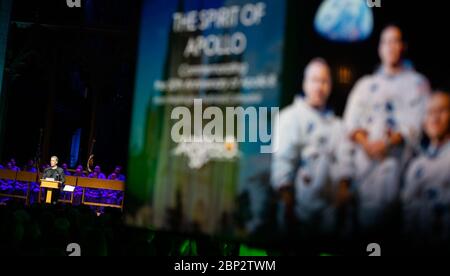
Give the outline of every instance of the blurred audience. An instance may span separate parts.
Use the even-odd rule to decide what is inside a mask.
[[[106,179],[106,176],[101,172],[101,168],[98,164],[96,167],[95,165],[94,171],[91,173],[90,173],[88,177],[91,178]]]
[[[114,170],[108,177],[101,171],[101,166],[97,165],[91,173],[86,174],[82,165],[78,165],[75,170],[71,172],[67,163],[63,163],[61,167],[62,167],[66,175],[71,176],[84,177],[113,180],[125,181],[126,178],[124,174],[122,173],[123,167],[119,165],[115,166]],[[11,159],[3,164],[0,164],[0,169],[12,170],[17,171],[21,171],[21,169],[17,165],[15,157]],[[33,159],[29,159],[23,167],[23,171],[30,172],[37,172],[37,167],[35,162]],[[50,166],[44,163],[40,165],[40,171],[43,171]]]
[[[20,171],[20,168],[17,166],[15,158],[11,158],[9,163],[11,163],[11,168],[10,168],[11,170]]]
[[[71,176],[71,174],[68,170],[68,165],[65,163],[63,163],[61,167],[62,167],[63,170],[65,175],[67,176]]]
[[[77,167],[73,175],[73,176],[80,177],[86,177],[85,173],[83,172],[83,168],[81,165]]]
[[[125,181],[125,175],[122,174],[122,166],[116,166],[114,172],[109,175],[108,178],[110,180],[114,180]]]
[[[28,160],[27,164],[23,167],[23,171],[30,172],[37,172],[37,170],[34,162],[31,158],[30,160]]]

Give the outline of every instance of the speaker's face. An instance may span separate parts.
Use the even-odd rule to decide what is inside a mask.
[[[51,158],[50,163],[51,167],[53,167],[57,165],[57,163],[58,163],[56,158]]]

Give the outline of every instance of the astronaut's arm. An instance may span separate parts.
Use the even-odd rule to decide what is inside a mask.
[[[416,198],[420,191],[420,183],[421,182],[417,181],[417,177],[414,175],[417,170],[417,167],[414,161],[407,170],[405,184],[404,188],[401,194],[401,198],[404,205],[405,206],[407,206],[414,202],[415,198]]]
[[[346,132],[344,128],[341,128],[339,138],[335,147],[336,170],[333,176],[333,182],[336,184],[335,189],[336,193],[335,200],[335,205],[340,206],[347,202],[349,202],[352,196],[352,180],[354,177],[354,155],[355,149],[353,144],[351,140],[346,136]]]
[[[273,141],[277,147],[272,156],[271,173],[271,184],[284,206],[284,216],[287,221],[291,221],[295,217],[294,212],[295,197],[294,194],[294,181],[297,169],[298,161],[298,145],[297,143],[300,138],[296,130],[295,126],[297,122],[290,114],[281,113],[279,120],[275,123]]]
[[[423,78],[422,83],[424,84],[420,86],[416,92],[416,96],[408,101],[408,109],[400,114],[403,118],[402,123],[397,131],[401,135],[402,139],[402,143],[408,145],[412,148],[418,148],[420,142],[422,131],[422,125],[426,108],[427,101],[431,91],[430,86],[427,80]]]
[[[278,146],[277,151],[274,152],[272,158],[271,179],[272,185],[275,190],[289,190],[293,185],[298,163],[298,141],[300,138],[296,132],[295,126],[296,121],[291,119],[287,114],[281,114],[278,124],[274,129],[274,141]]]
[[[345,126],[351,138],[356,138],[361,139],[367,137],[367,132],[364,127],[361,123],[362,116],[365,111],[364,98],[365,82],[361,80],[356,83],[355,86],[351,92],[346,106],[345,112],[343,117]]]
[[[415,173],[418,167],[413,164],[409,168],[406,175],[406,179],[405,186],[401,194],[402,207],[403,215],[403,227],[407,234],[412,234],[412,231],[416,228],[418,211],[420,211],[421,207],[420,195],[421,191],[421,185],[416,176]]]

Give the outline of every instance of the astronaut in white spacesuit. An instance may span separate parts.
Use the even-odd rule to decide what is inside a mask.
[[[407,171],[405,187],[402,192],[402,197],[404,220],[404,228],[408,237],[414,237],[422,241],[428,242],[433,241],[438,242],[446,240],[448,241],[450,232],[450,98],[449,94],[441,92],[436,92],[430,99],[424,124],[425,132],[430,141],[428,148],[417,158],[412,162]]]
[[[348,155],[337,153],[338,146],[346,136],[342,123],[332,112],[325,108],[331,91],[332,82],[329,67],[323,59],[313,59],[305,69],[303,84],[304,97],[298,96],[291,105],[282,110],[280,114],[278,127],[274,127],[274,143],[278,145],[278,150],[274,152],[272,159],[272,186],[281,193],[284,205],[281,212],[285,217],[278,222],[283,226],[290,224],[288,220],[293,218],[307,228],[313,229],[316,234],[333,232],[335,215],[334,210],[334,199],[335,183],[344,177],[349,166],[344,164],[340,170],[340,158]]]
[[[371,229],[382,224],[386,218],[391,206],[399,198],[400,178],[407,161],[411,158],[414,150],[418,148],[421,131],[421,124],[430,89],[426,79],[412,69],[405,66],[402,57],[405,47],[401,30],[395,26],[388,26],[382,32],[379,45],[379,54],[382,64],[380,69],[372,75],[364,77],[357,82],[349,97],[344,116],[345,126],[355,146],[353,161],[354,168],[353,181],[357,199],[358,221],[359,225],[363,231]]]

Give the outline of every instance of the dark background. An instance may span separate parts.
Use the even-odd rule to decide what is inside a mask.
[[[85,165],[94,140],[96,140],[93,152],[96,156],[95,163],[102,165],[104,171],[109,172],[117,163],[126,166],[138,35],[140,1],[116,0],[82,0],[83,8],[67,8],[64,0],[45,0],[38,1],[14,0],[9,34],[3,93],[6,101],[4,136],[0,141],[0,160],[5,161],[14,156],[21,165],[28,159],[35,157],[41,128],[44,132],[42,143],[42,157],[45,161],[52,155],[57,154],[63,162],[69,162],[72,136],[76,129],[81,129],[81,142],[78,163]],[[407,57],[412,60],[417,70],[427,77],[434,88],[449,88],[450,82],[448,65],[450,60],[447,32],[449,14],[443,1],[429,1],[416,4],[410,1],[382,1],[382,8],[374,8],[375,20],[375,30],[370,39],[359,43],[334,43],[321,38],[313,29],[314,16],[321,1],[309,1],[287,0],[286,37],[284,56],[282,106],[289,104],[295,94],[301,90],[301,80],[304,66],[312,57],[321,56],[327,59],[332,67],[334,78],[334,91],[330,103],[339,115],[343,112],[349,91],[359,78],[374,71],[379,63],[377,52],[378,37],[381,30],[387,23],[397,23],[404,29],[408,45]],[[341,79],[339,72],[344,69],[350,72],[349,79]]]
[[[42,141],[42,158],[46,163],[51,155],[59,155],[61,162],[69,162],[73,134],[77,129],[81,129],[81,140],[78,163],[84,166],[92,148],[95,155],[95,163],[102,165],[104,171],[110,172],[116,164],[125,165],[127,159],[128,137],[132,94],[134,80],[135,52],[137,40],[140,1],[102,0],[82,1],[82,8],[67,8],[65,0],[28,1],[24,0],[14,0],[11,17],[11,23],[8,43],[5,81],[6,107],[5,133],[1,157],[4,162],[14,156],[21,165],[28,159],[35,157],[40,139],[40,129],[44,133]]]
[[[304,66],[314,57],[319,56],[326,58],[332,67],[334,80],[334,92],[332,96],[330,105],[334,108],[339,115],[343,112],[348,94],[357,80],[362,76],[372,73],[379,66],[378,49],[379,34],[384,27],[389,24],[399,25],[403,30],[408,46],[406,57],[412,61],[416,70],[425,75],[429,80],[434,89],[450,89],[450,73],[449,66],[450,62],[448,30],[448,18],[450,14],[445,1],[416,1],[398,0],[392,1],[382,0],[382,8],[373,8],[375,23],[374,32],[368,40],[358,43],[334,43],[320,37],[314,30],[314,18],[317,10],[322,1],[300,1],[288,0],[286,33],[287,37],[284,63],[285,67],[283,82],[283,87],[282,105],[289,104],[295,94],[301,90],[301,80]],[[351,79],[347,82],[340,82],[338,71],[343,67],[351,70]]]

